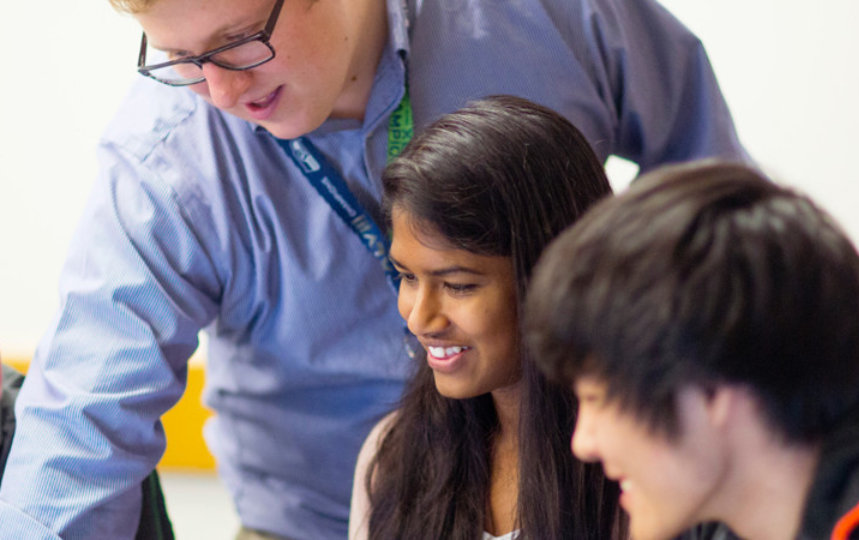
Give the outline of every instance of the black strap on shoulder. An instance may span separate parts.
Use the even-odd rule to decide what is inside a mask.
[[[14,403],[24,378],[22,374],[10,366],[2,364],[2,393],[0,393],[0,480],[2,477],[15,429]]]
[[[143,501],[139,527],[134,540],[175,540],[170,520],[167,511],[163,494],[157,472],[153,471],[143,482],[142,488]]]

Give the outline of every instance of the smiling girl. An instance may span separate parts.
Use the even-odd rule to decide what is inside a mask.
[[[530,273],[543,247],[593,203],[612,192],[602,167],[580,132],[564,118],[548,109],[519,98],[496,95],[441,118],[412,142],[384,173],[385,207],[393,233],[390,259],[401,276],[398,309],[419,343],[417,370],[397,410],[381,421],[366,440],[356,467],[349,538],[421,538],[602,539],[623,536],[616,486],[605,479],[600,469],[577,461],[570,453],[567,435],[575,422],[575,399],[569,390],[548,384],[520,344],[519,314]]]

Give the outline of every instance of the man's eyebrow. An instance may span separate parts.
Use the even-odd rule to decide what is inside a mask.
[[[263,17],[262,19],[254,18],[255,19],[247,18],[247,22],[238,22],[240,23],[231,22],[223,25],[211,33],[209,39],[213,40],[217,40],[227,35],[253,30],[257,31],[263,29],[267,18]],[[161,46],[149,40],[149,45],[154,49],[169,53],[174,52],[191,53],[185,49],[179,48]]]
[[[247,22],[231,23],[226,24],[216,30],[212,35],[217,37],[252,30],[258,31],[263,29],[269,15],[267,12],[264,16],[246,19]]]
[[[478,276],[484,275],[484,273],[472,268],[457,265],[447,267],[431,271],[429,274],[435,277],[443,277],[451,274],[462,273]],[[389,258],[394,266],[398,268],[407,270],[409,268],[398,261],[394,257],[389,255]]]

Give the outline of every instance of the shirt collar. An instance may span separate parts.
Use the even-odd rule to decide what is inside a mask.
[[[410,50],[409,37],[411,22],[411,17],[415,7],[408,5],[407,0],[388,0],[387,4],[388,14],[389,38],[392,48],[406,58]]]
[[[359,129],[368,134],[374,130],[397,106],[405,93],[406,65],[410,49],[409,34],[411,24],[411,15],[414,11],[413,7],[407,4],[407,0],[387,0],[388,27],[389,37],[377,69],[373,86],[367,105],[363,124],[359,120],[328,118],[315,130],[305,136],[311,137],[344,130]],[[256,132],[267,132],[264,128],[255,125]]]

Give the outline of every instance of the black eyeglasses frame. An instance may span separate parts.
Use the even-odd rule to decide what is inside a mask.
[[[206,77],[176,81],[169,81],[159,78],[151,73],[155,70],[183,63],[191,63],[202,69],[203,64],[210,62],[222,68],[234,71],[245,71],[259,66],[273,59],[277,53],[270,43],[271,36],[279,16],[284,0],[276,0],[271,13],[265,26],[262,30],[246,37],[196,56],[191,56],[152,65],[145,65],[147,42],[145,31],[142,36],[136,71],[143,75],[170,86],[185,86],[199,83],[204,81]],[[271,52],[271,56],[263,60],[247,66],[236,67],[218,61],[212,57],[229,50],[254,41],[261,41]]]

